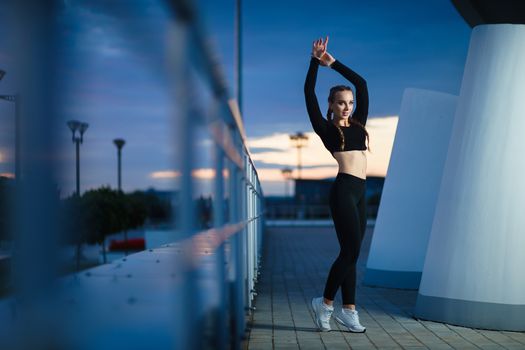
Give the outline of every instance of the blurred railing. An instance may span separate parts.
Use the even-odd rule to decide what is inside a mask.
[[[168,72],[164,71],[152,62],[147,63],[155,74],[164,73],[170,82],[175,109],[169,128],[174,131],[173,146],[179,156],[173,162],[178,174],[179,187],[174,227],[185,234],[181,240],[61,279],[56,283],[56,256],[57,208],[54,190],[56,166],[48,156],[56,154],[57,146],[51,142],[58,128],[62,127],[59,113],[60,97],[52,90],[55,69],[60,64],[56,55],[63,43],[56,40],[60,28],[55,21],[61,8],[56,1],[28,1],[14,2],[12,8],[24,26],[17,29],[21,44],[17,55],[27,70],[22,83],[23,104],[21,109],[22,127],[22,176],[16,190],[14,224],[13,277],[15,293],[11,299],[0,301],[0,345],[23,349],[65,348],[86,349],[161,349],[240,348],[246,327],[246,317],[252,309],[260,262],[264,223],[263,195],[256,170],[250,156],[237,102],[229,94],[213,51],[207,44],[207,35],[192,2],[181,0],[168,1],[172,16],[167,40]],[[196,132],[203,133],[213,141],[210,150],[214,162],[213,183],[213,227],[199,232],[195,215],[193,195],[197,186],[194,175],[198,139]],[[119,13],[130,12],[142,15],[140,7],[144,2],[115,1],[110,7]],[[135,41],[137,50],[141,48],[141,36],[136,34],[149,28],[116,28]],[[209,96],[209,112],[199,111],[201,101],[195,97],[196,86],[201,94]]]

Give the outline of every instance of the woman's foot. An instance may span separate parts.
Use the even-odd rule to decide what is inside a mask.
[[[359,311],[346,308],[342,308],[340,313],[339,313],[334,316],[337,321],[344,326],[351,332],[362,333],[366,331],[366,328],[360,324],[358,313]]]
[[[322,331],[330,331],[331,329],[329,322],[334,309],[334,307],[329,305],[325,304],[322,296],[317,298],[313,298],[311,302],[312,308],[314,312],[314,321],[318,328]]]

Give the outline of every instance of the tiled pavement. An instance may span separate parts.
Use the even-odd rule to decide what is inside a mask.
[[[366,287],[361,285],[374,226],[368,226],[358,263],[356,300],[361,322],[368,330],[363,334],[355,334],[343,331],[332,318],[331,323],[332,331],[323,333],[315,329],[310,302],[312,297],[321,296],[329,269],[339,250],[335,233],[331,227],[268,227],[265,237],[262,271],[256,288],[258,295],[255,301],[256,310],[249,324],[250,330],[245,346],[252,350],[265,349],[460,349],[525,349],[525,332],[505,332],[474,329],[415,319],[411,314],[416,301],[417,291],[413,291]],[[340,290],[336,296],[335,307],[341,308]]]

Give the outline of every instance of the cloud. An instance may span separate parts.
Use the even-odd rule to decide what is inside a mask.
[[[370,148],[372,152],[367,152],[367,175],[384,177],[387,173],[389,163],[396,132],[398,121],[398,116],[387,116],[385,117],[369,118],[366,126],[369,133],[370,141]]]
[[[262,149],[267,148],[271,149],[270,151],[254,153],[252,155],[252,159],[258,162],[263,168],[265,164],[267,165],[279,165],[291,167],[295,167],[297,163],[297,150],[293,148],[288,133],[274,133],[272,135],[248,139],[248,148]],[[312,132],[306,132],[305,134],[308,138],[307,145],[301,149],[302,161],[302,166],[320,166],[324,165],[333,166],[337,164],[334,158],[327,152],[318,136]]]
[[[250,151],[253,155],[255,153],[270,152],[280,152],[281,150],[275,148],[269,147],[252,147],[251,146]]]
[[[198,169],[194,169],[192,172],[192,177],[197,179],[204,180],[210,180],[215,178],[216,173],[215,169],[207,168],[200,168]],[[227,169],[223,169],[223,175],[224,179],[229,177],[229,173]]]
[[[157,171],[150,173],[149,177],[153,179],[171,179],[180,177],[181,174],[180,171],[166,170],[162,170],[164,171]]]
[[[216,174],[215,169],[209,168],[200,168],[192,170],[192,177],[199,180],[209,180],[214,179]],[[155,179],[173,179],[178,178],[182,175],[180,171],[168,170],[162,171],[157,171],[150,173],[149,177]],[[228,169],[223,169],[223,177],[228,179],[229,175]]]

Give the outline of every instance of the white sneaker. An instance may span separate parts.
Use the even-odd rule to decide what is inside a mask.
[[[342,308],[341,312],[334,316],[337,321],[344,326],[351,332],[362,333],[366,331],[366,327],[362,326],[359,321],[358,312],[357,310],[353,310],[344,308]]]
[[[331,328],[329,322],[331,316],[334,309],[334,306],[329,306],[324,303],[323,297],[319,297],[317,298],[313,298],[311,302],[312,308],[314,312],[314,320],[318,328],[322,331],[331,331]]]

